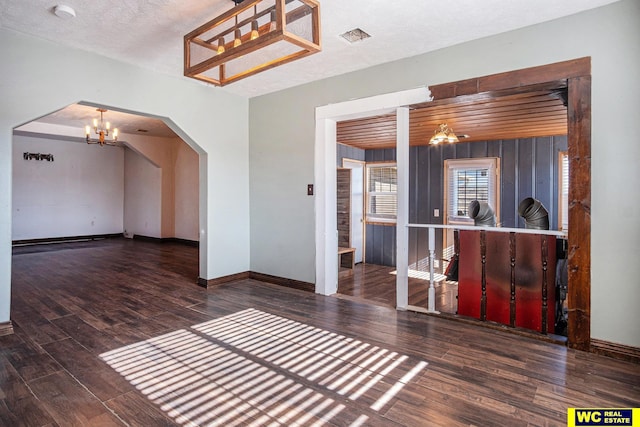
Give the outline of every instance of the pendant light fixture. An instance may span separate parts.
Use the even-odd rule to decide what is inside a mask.
[[[320,51],[320,6],[317,0],[232,0],[236,5],[226,12],[192,31],[184,36],[184,75],[196,79],[219,86],[223,86],[266,70],[304,57]]]
[[[446,123],[442,123],[434,132],[434,135],[430,138],[429,144],[434,145],[445,142],[451,143],[455,143],[460,142],[458,138],[451,128],[450,129]]]

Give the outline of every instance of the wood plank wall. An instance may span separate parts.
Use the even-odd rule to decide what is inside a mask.
[[[443,204],[443,166],[446,159],[464,158],[497,157],[501,158],[501,222],[503,227],[517,227],[524,228],[524,223],[517,213],[518,203],[526,197],[533,197],[540,200],[550,213],[550,227],[557,230],[558,203],[558,174],[558,151],[567,151],[567,137],[559,136],[463,143],[433,147],[425,146],[415,146],[410,148],[410,193],[409,222],[442,224]],[[396,248],[395,227],[372,224],[366,224],[366,263],[394,266]],[[409,265],[428,256],[426,230],[414,230],[409,232]],[[395,161],[395,148],[383,150],[366,150],[364,159],[368,162]],[[441,234],[438,234],[436,254],[442,253]],[[434,209],[440,209],[441,217],[434,217]]]
[[[365,260],[367,263],[390,266],[396,266],[396,227],[392,225],[386,225],[372,224],[366,223]],[[368,163],[375,162],[396,161],[396,151],[394,147],[393,149],[377,149],[365,151],[365,161]]]
[[[337,217],[338,239],[338,247],[351,247],[350,219],[351,213],[351,169],[337,168]]]
[[[342,160],[345,158],[354,160],[365,161],[365,150],[343,144],[337,143],[337,167],[343,167]]]

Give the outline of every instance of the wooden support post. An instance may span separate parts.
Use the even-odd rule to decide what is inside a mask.
[[[396,110],[397,143],[396,148],[397,180],[397,207],[396,230],[396,309],[406,310],[408,305],[408,283],[409,235],[408,230],[409,208],[409,109],[405,107],[401,107]]]
[[[513,231],[509,235],[510,259],[510,326],[515,328],[516,320],[516,287],[515,272],[516,250],[516,235]]]
[[[480,242],[481,264],[481,299],[480,316],[480,320],[486,321],[487,298],[486,287],[486,231],[482,230],[480,233]]]
[[[568,79],[568,145],[570,173],[569,180],[569,227],[568,238],[569,242],[568,261],[568,342],[570,347],[586,351],[590,350],[591,264],[590,253],[591,219],[590,215],[591,205],[591,75]]]
[[[547,334],[548,322],[547,280],[548,258],[548,240],[546,235],[542,235],[541,242],[541,249],[542,271],[542,299],[541,316],[542,314],[541,323],[541,331],[543,334]]]

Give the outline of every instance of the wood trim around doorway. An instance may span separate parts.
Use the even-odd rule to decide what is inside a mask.
[[[568,236],[569,254],[568,294],[567,301],[569,309],[568,326],[568,347],[586,351],[591,351],[590,324],[590,307],[591,283],[590,279],[591,261],[590,255],[591,227],[590,209],[591,205],[591,57],[586,57],[551,64],[437,85],[429,87],[434,100],[452,99],[457,97],[496,91],[525,90],[527,86],[565,80],[568,88],[567,106],[568,110],[568,143],[570,176],[569,195],[569,216],[570,228]]]

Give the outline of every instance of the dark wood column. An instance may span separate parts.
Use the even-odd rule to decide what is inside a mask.
[[[570,347],[582,350],[590,350],[590,276],[591,272],[590,253],[591,220],[590,214],[591,202],[591,76],[583,76],[568,79],[568,148],[570,176],[569,181],[569,222],[568,283],[568,342]]]

